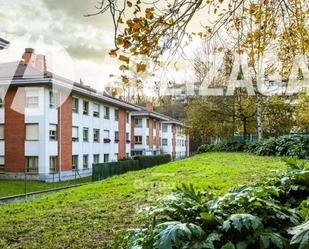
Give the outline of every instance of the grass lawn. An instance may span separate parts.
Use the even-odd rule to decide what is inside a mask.
[[[47,183],[40,181],[33,181],[27,180],[25,185],[25,181],[21,180],[12,180],[0,179],[0,198],[3,197],[21,194],[32,192],[40,191],[54,188],[67,186],[82,183],[89,182],[91,181],[91,177],[84,177],[86,178],[82,178],[74,180],[67,181],[65,182]]]
[[[114,235],[118,231],[133,227],[143,221],[142,214],[136,212],[146,205],[152,203],[161,195],[173,189],[177,184],[186,183],[191,183],[200,188],[206,188],[218,194],[224,193],[231,187],[239,184],[252,183],[262,180],[274,173],[273,169],[286,169],[277,157],[260,157],[243,153],[210,153],[196,156],[191,158],[140,171],[132,172],[122,175],[113,177],[103,181],[47,195],[28,201],[0,206],[0,247],[19,248],[109,248]]]

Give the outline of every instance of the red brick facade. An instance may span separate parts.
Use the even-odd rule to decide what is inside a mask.
[[[12,104],[14,100],[14,106],[17,105],[20,111],[24,110],[25,106],[25,95],[21,96],[19,94],[18,98],[14,99],[18,89],[17,87],[10,87],[7,92],[5,98],[5,123],[4,127],[5,147],[5,172],[14,173],[21,172],[25,172],[25,117],[23,113],[17,112],[12,109]]]
[[[156,142],[156,147],[160,147],[160,128],[161,124],[160,121],[157,120],[156,125],[156,139],[155,144]]]
[[[58,169],[61,171],[68,171],[72,170],[72,97],[71,95],[68,97],[64,96],[62,97],[67,99],[63,102],[63,103],[58,109],[58,133],[57,131],[58,137]]]
[[[119,110],[118,114],[119,116],[118,120],[119,124],[118,126],[119,132],[119,141],[118,145],[119,147],[118,154],[118,158],[122,158],[126,156],[126,110],[120,109]]]
[[[148,128],[149,132],[149,148],[150,148],[152,149],[154,144],[153,137],[153,119],[149,118],[148,120],[149,130]]]

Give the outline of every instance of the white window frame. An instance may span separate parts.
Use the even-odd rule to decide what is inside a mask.
[[[168,146],[168,139],[164,138],[162,140],[162,146]]]
[[[50,124],[49,127],[49,139],[52,141],[57,141],[57,124]]]
[[[57,160],[58,160],[57,156],[50,156],[49,161],[49,169],[50,173],[55,173],[57,170]],[[54,165],[52,164],[55,163]]]
[[[143,143],[143,137],[141,136],[135,136],[134,138],[135,144],[140,145]],[[137,140],[138,139],[135,138],[142,138]]]
[[[5,139],[4,132],[4,124],[0,124],[0,140],[4,140]]]
[[[72,126],[72,141],[74,142],[78,142],[79,140],[79,127],[77,126]],[[74,134],[75,133],[77,134]]]
[[[105,119],[109,120],[110,118],[110,107],[104,106],[104,119]]]
[[[39,108],[39,96],[26,96],[26,108]]]
[[[100,105],[97,103],[93,103],[93,116],[96,117],[100,117]]]
[[[100,162],[100,154],[94,154],[93,157],[93,163],[95,164],[99,164]]]
[[[72,170],[78,170],[78,162],[79,160],[78,155],[72,155]],[[75,162],[74,161],[76,161],[76,165]]]
[[[37,123],[29,123],[31,124],[26,124],[26,128],[25,126],[26,132],[25,130],[26,137],[26,141],[38,141],[39,139],[39,124]],[[33,132],[35,133],[35,132],[37,133],[33,135],[28,133]],[[36,131],[34,130],[35,128],[36,130]]]
[[[98,129],[94,128],[93,131],[93,142],[97,142],[96,143],[100,142],[100,129]]]
[[[89,115],[89,101],[85,100],[83,100],[83,115]],[[86,107],[88,108],[85,108]]]
[[[74,113],[78,113],[79,111],[79,99],[75,97],[73,97],[72,100],[72,112]]]
[[[29,173],[38,173],[39,169],[39,157],[37,156],[27,156],[25,161],[26,165],[26,172]],[[32,164],[30,168],[30,163],[34,164],[33,166]]]
[[[142,123],[143,119],[141,118],[135,118],[134,123],[136,128],[142,128],[143,126],[143,121]]]
[[[83,142],[89,142],[89,128],[87,127],[83,127]],[[87,135],[86,137],[85,134],[86,130],[88,132],[86,133]]]
[[[55,95],[53,92],[54,91],[49,91],[49,106],[51,109],[55,109],[56,106]]]
[[[89,155],[88,154],[84,154],[83,157],[83,169],[89,169]]]

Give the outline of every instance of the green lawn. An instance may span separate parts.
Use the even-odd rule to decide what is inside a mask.
[[[173,189],[179,183],[192,183],[199,188],[206,188],[216,193],[221,194],[225,192],[231,187],[239,184],[250,183],[262,180],[274,173],[274,169],[285,169],[284,165],[280,162],[280,158],[270,157],[262,157],[241,153],[210,153],[196,156],[191,158],[136,172],[132,172],[96,183],[43,196],[30,201],[0,206],[0,247],[19,248],[109,248],[114,235],[118,231],[133,227],[143,221],[142,214],[136,212],[146,205],[152,203],[161,195]]]
[[[21,194],[39,191],[55,188],[68,186],[71,185],[83,183],[91,181],[91,177],[84,177],[86,178],[81,178],[74,180],[63,182],[51,183],[47,183],[40,181],[33,181],[27,180],[25,185],[25,180],[12,180],[0,179],[0,198],[3,197]]]

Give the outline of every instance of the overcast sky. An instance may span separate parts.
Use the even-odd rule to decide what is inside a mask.
[[[108,56],[109,49],[113,47],[113,30],[109,16],[100,15],[89,18],[84,17],[84,15],[95,11],[94,6],[98,0],[6,0],[2,0],[0,11],[0,37],[9,40],[11,43],[10,49],[2,53],[1,60],[16,60],[20,59],[25,47],[31,47],[35,49],[37,53],[47,54],[47,64],[49,69],[56,73],[74,80],[82,79],[86,83],[100,90],[111,80],[108,75],[118,73],[117,69],[116,62]],[[192,72],[183,71],[171,72],[177,81],[184,81],[188,78],[192,78]]]

